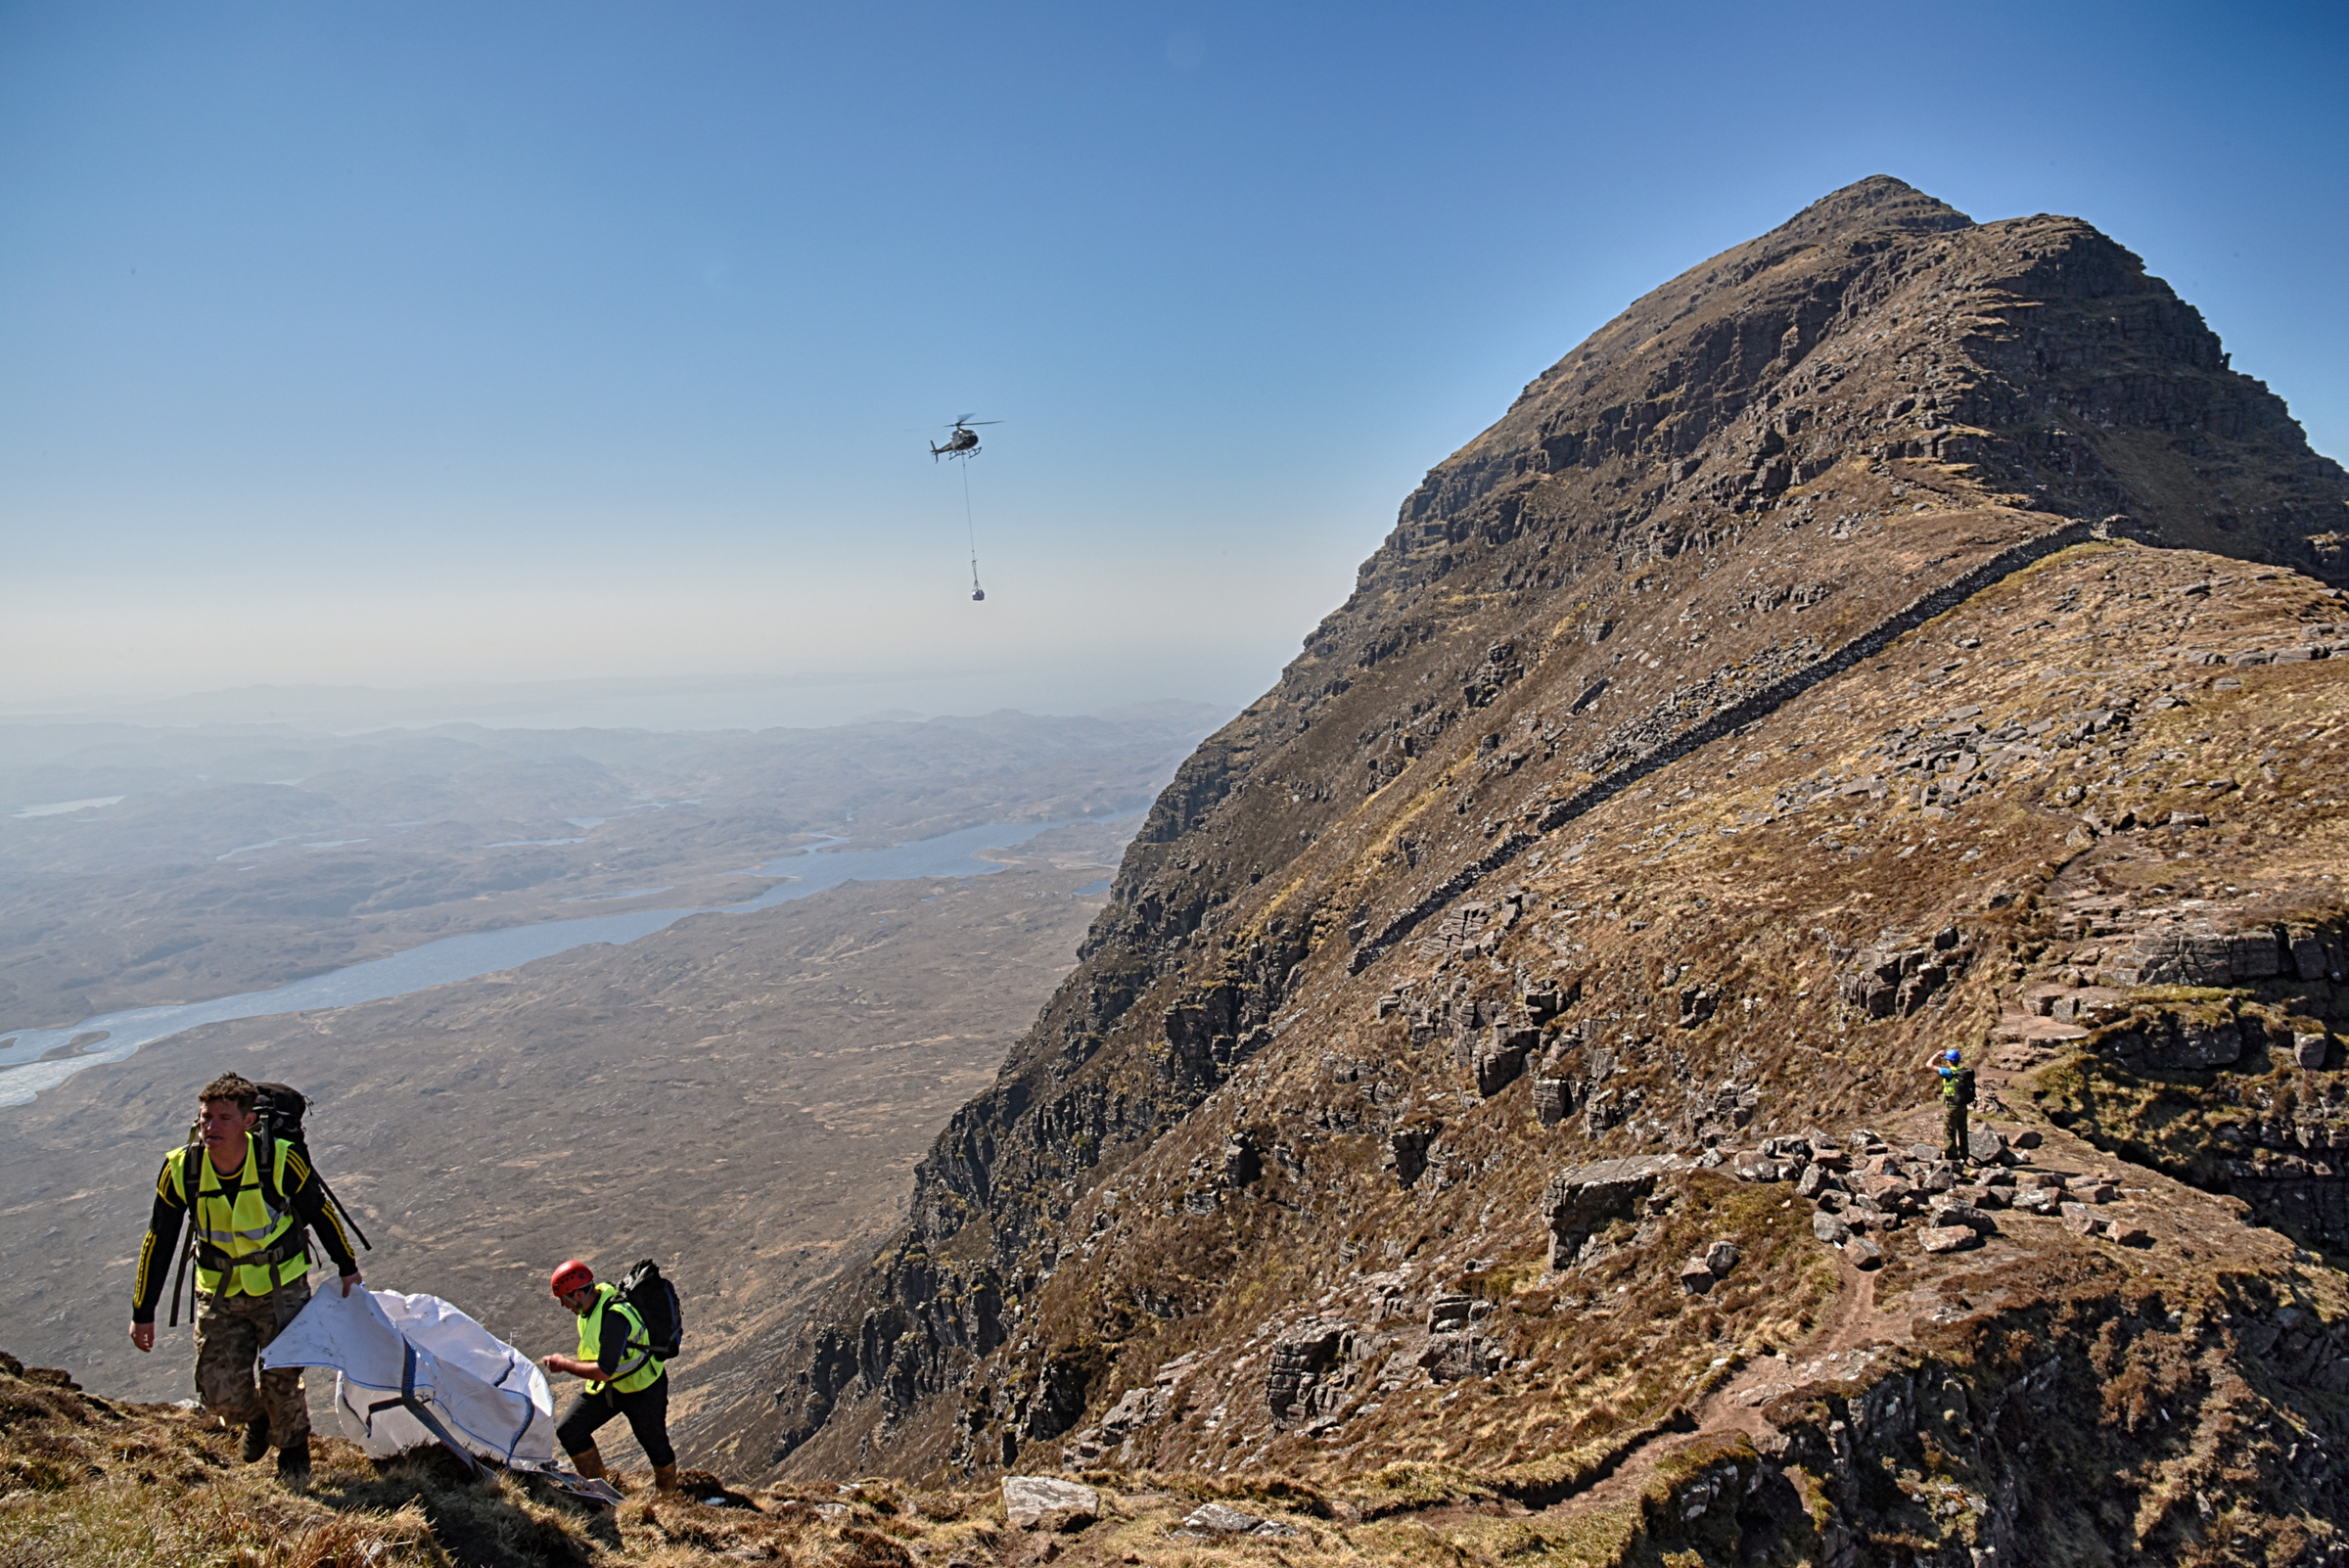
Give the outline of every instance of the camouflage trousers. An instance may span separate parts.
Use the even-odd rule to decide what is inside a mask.
[[[299,1368],[255,1371],[260,1353],[311,1299],[307,1278],[282,1285],[269,1296],[229,1295],[204,1298],[197,1319],[196,1391],[206,1411],[238,1428],[266,1415],[272,1441],[281,1447],[307,1437],[310,1429],[304,1383]]]

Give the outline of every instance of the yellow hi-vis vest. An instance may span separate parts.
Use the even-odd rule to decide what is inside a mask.
[[[226,1196],[217,1171],[202,1146],[182,1146],[179,1160],[168,1163],[179,1197],[188,1204],[197,1256],[199,1289],[207,1294],[262,1296],[305,1276],[309,1266],[294,1212],[271,1210],[259,1176],[258,1152],[249,1132],[242,1184],[231,1203]],[[276,1191],[284,1195],[291,1143],[277,1139],[273,1151]],[[192,1163],[200,1172],[193,1196],[188,1189],[187,1169]]]
[[[607,1307],[614,1307],[627,1325],[624,1355],[609,1384],[592,1380],[586,1383],[585,1392],[590,1395],[602,1394],[608,1386],[618,1393],[633,1393],[649,1387],[661,1377],[664,1364],[650,1354],[650,1334],[639,1314],[623,1301],[617,1301],[618,1288],[609,1282],[597,1282],[595,1302],[578,1320],[578,1360],[591,1363],[599,1362],[601,1328]]]

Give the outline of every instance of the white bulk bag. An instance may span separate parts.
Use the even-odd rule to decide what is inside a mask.
[[[346,1434],[372,1457],[383,1458],[437,1441],[514,1469],[557,1469],[552,1396],[543,1373],[531,1360],[447,1302],[433,1296],[358,1289],[346,1297],[330,1281],[261,1353],[262,1367],[333,1367],[337,1372],[336,1405]]]

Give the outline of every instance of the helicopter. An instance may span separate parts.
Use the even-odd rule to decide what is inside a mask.
[[[944,445],[933,443],[929,447],[935,460],[941,457],[966,457],[976,454],[980,446],[980,439],[974,427],[995,424],[1001,421],[976,421],[966,414],[946,427],[951,433]]]

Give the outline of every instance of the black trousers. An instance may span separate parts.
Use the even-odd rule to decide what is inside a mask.
[[[594,1433],[615,1418],[624,1414],[635,1437],[650,1461],[657,1467],[675,1463],[675,1454],[665,1430],[669,1382],[665,1369],[653,1385],[632,1393],[619,1393],[609,1390],[597,1395],[576,1394],[558,1422],[556,1436],[566,1455],[576,1455],[594,1447]]]

